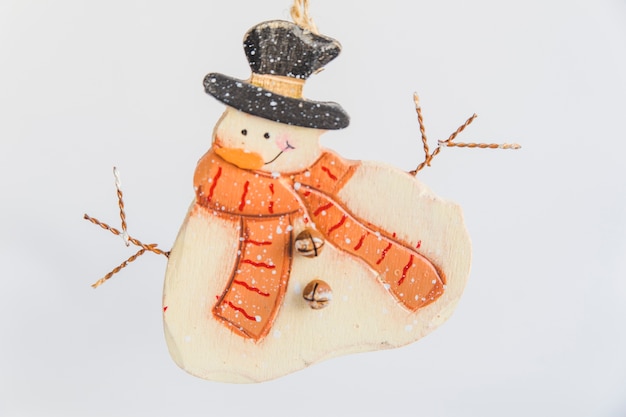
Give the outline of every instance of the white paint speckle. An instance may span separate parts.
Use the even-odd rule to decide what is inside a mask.
[[[301,187],[301,183],[297,182],[295,182],[294,185],[294,190],[298,191]]]
[[[411,332],[413,329],[413,325],[408,324],[408,325],[405,326],[405,331],[407,332]]]
[[[255,319],[257,322],[261,322],[262,319],[260,315],[257,315],[256,314]]]
[[[186,343],[190,343],[191,341],[191,337],[190,335],[186,335],[184,338],[184,340]]]
[[[276,338],[280,338],[281,336],[281,331],[279,330],[275,330],[273,333],[273,337]]]

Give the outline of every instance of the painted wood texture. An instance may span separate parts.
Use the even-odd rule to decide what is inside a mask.
[[[275,378],[336,355],[402,346],[426,335],[449,317],[461,295],[470,267],[470,244],[459,207],[438,198],[413,176],[383,164],[346,160],[320,147],[319,137],[327,130],[346,128],[350,120],[346,112],[337,103],[309,101],[301,96],[305,80],[337,56],[341,47],[335,39],[312,33],[288,22],[275,21],[258,24],[244,36],[244,49],[253,75],[247,80],[239,80],[214,72],[205,77],[205,91],[228,106],[214,130],[212,147],[199,161],[193,180],[196,195],[170,254],[164,287],[163,312],[166,338],[170,353],[180,367],[198,377],[228,382],[258,382]]]
[[[339,55],[341,47],[338,41],[327,36],[313,33],[290,22],[282,21],[268,21],[256,25],[245,34],[243,46],[252,73],[249,80],[241,80],[219,73],[209,73],[204,80],[205,91],[228,106],[267,119],[287,124],[326,130],[342,129],[349,125],[349,116],[338,103],[308,100],[301,97],[305,80]]]
[[[257,117],[229,107],[215,128],[212,149],[199,161],[194,180],[196,195],[170,255],[164,288],[163,311],[166,337],[170,353],[180,367],[201,378],[230,382],[257,382],[279,377],[324,359],[348,353],[396,347],[418,340],[449,318],[462,292],[469,272],[471,249],[459,206],[440,199],[415,178],[390,166],[371,162],[346,161],[319,146],[321,130],[284,124]],[[294,250],[294,238],[307,228],[315,228],[324,237],[324,246],[317,256],[305,256]],[[303,296],[303,290],[314,280],[323,280],[332,290],[332,298],[322,309],[315,309]]]

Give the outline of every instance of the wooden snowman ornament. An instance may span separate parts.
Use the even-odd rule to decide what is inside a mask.
[[[295,1],[291,14],[299,24],[282,21],[268,21],[252,27],[244,37],[244,50],[252,72],[248,80],[240,80],[218,73],[208,74],[203,81],[206,92],[227,106],[215,127],[210,148],[199,161],[193,179],[195,196],[171,251],[163,251],[154,244],[145,244],[128,235],[118,171],[114,169],[121,222],[121,231],[85,214],[84,218],[141,249],[93,285],[97,287],[147,251],[168,256],[162,306],[166,343],[173,359],[183,370],[205,379],[227,382],[258,382],[270,380],[338,355],[398,347],[417,341],[449,318],[462,294],[470,269],[471,247],[460,207],[436,196],[414,176],[445,146],[518,149],[518,144],[453,143],[453,139],[475,119],[475,114],[430,153],[416,96],[416,107],[426,159],[410,174],[380,163],[347,160],[320,146],[320,136],[327,131],[348,127],[349,117],[338,103],[307,100],[302,94],[306,80],[338,56],[341,48],[337,40],[318,34],[307,15],[299,12],[302,2]]]
[[[268,21],[257,25],[246,33],[243,47],[253,74],[245,81],[214,72],[203,80],[206,92],[227,106],[213,133],[213,144],[197,165],[194,177],[195,196],[169,257],[163,295],[163,317],[167,344],[174,361],[186,371],[201,378],[229,382],[258,382],[280,377],[325,359],[344,354],[402,346],[420,339],[450,317],[463,291],[470,268],[471,248],[460,207],[440,199],[412,175],[381,163],[349,161],[320,146],[319,137],[327,131],[348,127],[349,117],[337,103],[306,100],[301,94],[307,78],[333,60],[340,52],[339,42],[285,21]]]

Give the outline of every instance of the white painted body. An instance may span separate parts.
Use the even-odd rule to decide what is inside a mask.
[[[377,279],[374,272],[362,261],[327,244],[320,256],[313,258],[294,256],[286,294],[269,334],[258,342],[241,337],[213,316],[212,309],[227,285],[236,258],[238,235],[235,223],[204,210],[192,215],[193,203],[172,249],[167,269],[163,297],[165,334],[169,350],[174,360],[182,369],[201,378],[227,382],[258,382],[280,377],[325,359],[345,354],[403,346],[419,339],[435,329],[451,315],[462,293],[470,270],[471,247],[460,207],[437,197],[417,179],[399,170],[379,163],[363,162],[337,196],[355,215],[384,229],[396,231],[400,239],[415,246],[421,241],[420,252],[441,269],[447,282],[444,294],[433,303],[412,313],[402,307]],[[329,306],[320,310],[311,309],[302,297],[302,291],[308,282],[316,278],[326,281],[333,290],[333,299]],[[302,229],[295,225],[294,236]]]

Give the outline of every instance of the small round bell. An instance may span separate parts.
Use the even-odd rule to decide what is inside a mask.
[[[323,235],[318,231],[314,229],[308,228],[298,234],[295,239],[295,246],[296,252],[306,257],[314,257],[319,256],[322,250],[325,243]]]
[[[329,304],[332,299],[332,290],[330,286],[325,282],[321,280],[316,279],[308,283],[305,287],[303,291],[303,296],[304,300],[308,303],[309,307],[313,309],[321,309],[325,307]]]

